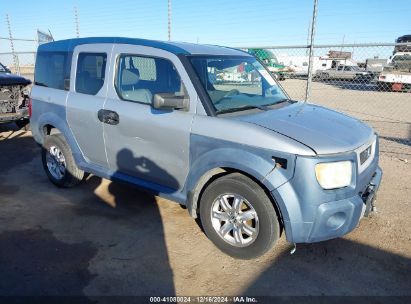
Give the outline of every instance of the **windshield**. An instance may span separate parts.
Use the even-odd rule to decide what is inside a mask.
[[[0,63],[0,73],[4,73],[7,72],[7,69],[3,66],[4,65]]]
[[[288,97],[265,68],[253,57],[230,57],[226,56],[222,57],[204,57],[192,56],[190,60],[196,71],[217,113],[233,112],[255,108],[266,110],[266,107],[272,106],[281,102],[288,101]]]
[[[406,61],[411,61],[411,55],[409,54],[406,54],[402,55],[395,55],[392,59],[393,62]]]

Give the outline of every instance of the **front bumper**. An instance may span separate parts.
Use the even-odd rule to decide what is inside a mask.
[[[342,236],[355,229],[363,216],[368,216],[373,211],[377,192],[382,178],[382,170],[378,167],[368,185],[365,192],[361,195],[357,195],[350,198],[337,201],[324,203],[318,206],[316,215],[310,232],[305,242],[315,242],[322,241]]]
[[[272,192],[273,197],[280,207],[287,240],[293,243],[309,243],[322,241],[339,237],[348,233],[356,227],[363,216],[367,216],[373,211],[376,195],[380,185],[382,177],[382,170],[377,164],[378,160],[377,156],[371,165],[360,175],[356,177],[357,181],[355,187],[328,192],[330,196],[321,196],[312,181],[307,180],[306,175],[294,177],[295,180],[283,185]],[[302,188],[301,184],[306,184]]]

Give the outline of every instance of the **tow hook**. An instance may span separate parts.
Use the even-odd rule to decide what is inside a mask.
[[[375,189],[375,185],[374,183],[370,183],[366,191],[366,199],[364,203],[365,203],[366,207],[364,214],[365,217],[369,217],[372,212],[377,212],[377,209],[375,205],[376,197]]]
[[[296,252],[297,246],[296,248],[296,243],[293,243],[293,247],[290,252],[291,256],[292,255]]]

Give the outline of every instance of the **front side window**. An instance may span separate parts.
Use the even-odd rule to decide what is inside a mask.
[[[115,87],[120,98],[123,100],[140,103],[151,104],[154,94],[170,94],[176,96],[182,96],[186,95],[186,91],[179,75],[173,64],[168,59],[141,56],[126,54],[120,56],[117,62],[117,72],[115,80]]]
[[[203,86],[208,94],[217,114],[227,112],[234,112],[248,109],[257,108],[262,109],[284,101],[288,101],[288,98],[284,92],[278,85],[271,75],[254,57],[229,56],[218,57],[212,56],[208,57],[198,56],[191,56],[190,60],[200,79]]]
[[[77,69],[76,74],[76,83],[75,88],[76,92],[91,95],[96,95],[104,85],[105,73],[107,57],[106,53],[80,53],[78,57]]]

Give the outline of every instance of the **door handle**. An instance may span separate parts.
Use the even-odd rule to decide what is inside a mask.
[[[116,125],[120,122],[118,113],[114,111],[102,109],[98,111],[98,118],[101,122],[112,125]]]

